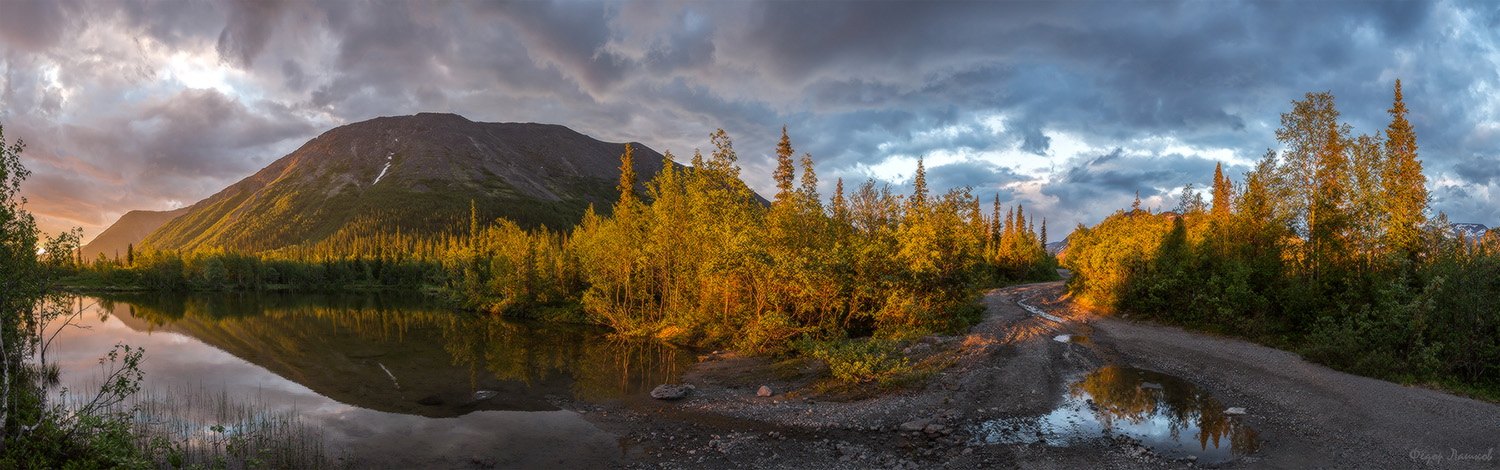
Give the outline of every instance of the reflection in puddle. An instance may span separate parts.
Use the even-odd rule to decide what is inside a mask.
[[[1199,463],[1212,464],[1230,461],[1257,451],[1261,444],[1254,430],[1224,413],[1226,408],[1205,391],[1179,378],[1141,369],[1107,366],[1090,373],[1081,381],[1071,385],[1062,404],[1050,414],[1026,418],[1005,418],[982,423],[976,433],[976,444],[1016,444],[1041,443],[1060,446],[1111,435],[1125,435],[1141,441],[1159,455],[1169,458],[1195,457]]]

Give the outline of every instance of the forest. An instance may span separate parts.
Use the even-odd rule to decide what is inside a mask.
[[[983,314],[978,299],[984,289],[1007,283],[1056,279],[1056,261],[1045,250],[1046,222],[1020,205],[1003,208],[997,196],[988,209],[968,187],[930,194],[919,159],[910,195],[898,195],[872,179],[847,192],[841,179],[825,205],[810,154],[797,158],[784,129],[777,149],[776,197],[767,204],[743,183],[732,142],[722,129],[711,136],[712,153],[694,152],[689,168],[670,165],[638,188],[630,146],[622,157],[618,200],[604,216],[590,208],[576,228],[526,230],[508,219],[482,220],[483,208],[471,205],[468,221],[427,234],[411,234],[370,219],[318,242],[257,254],[210,248],[186,253],[130,248],[120,257],[76,260],[78,234],[67,234],[48,240],[43,264],[74,274],[67,283],[163,290],[228,290],[282,288],[423,288],[447,297],[464,309],[559,321],[603,324],[626,336],[652,336],[683,344],[727,346],[747,351],[765,352],[851,337],[900,339],[966,328]]]
[[[1216,168],[1210,203],[1189,186],[1175,212],[1151,213],[1138,206],[1116,212],[1094,227],[1080,227],[1072,237],[1063,265],[1075,273],[1067,287],[1077,301],[1096,307],[1259,341],[1346,371],[1407,383],[1435,385],[1494,399],[1500,398],[1500,242],[1493,233],[1480,240],[1452,236],[1445,214],[1432,217],[1416,141],[1397,80],[1388,128],[1382,133],[1353,135],[1352,127],[1340,121],[1332,93],[1309,93],[1282,116],[1277,139],[1283,151],[1269,151],[1237,184]]]

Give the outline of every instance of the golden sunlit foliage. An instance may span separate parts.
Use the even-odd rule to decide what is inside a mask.
[[[1340,123],[1331,93],[1310,93],[1283,117],[1277,135],[1285,150],[1268,152],[1238,186],[1216,171],[1212,209],[1205,208],[1196,192],[1185,189],[1178,211],[1156,214],[1145,211],[1118,212],[1092,228],[1081,228],[1073,235],[1065,265],[1076,273],[1068,287],[1078,300],[1094,306],[1138,312],[1156,318],[1260,339],[1302,351],[1307,357],[1360,373],[1409,381],[1433,381],[1494,396],[1500,395],[1500,247],[1493,240],[1465,241],[1449,235],[1446,215],[1427,220],[1427,193],[1398,81],[1387,136],[1351,136],[1351,127]]]
[[[785,347],[790,340],[804,335],[831,337],[854,333],[896,338],[961,327],[977,319],[975,300],[980,289],[997,281],[1054,276],[1037,235],[1018,223],[1003,229],[980,215],[978,200],[967,190],[953,190],[929,201],[920,163],[913,197],[901,198],[869,181],[850,198],[843,194],[841,181],[828,209],[822,205],[810,156],[801,158],[801,185],[794,185],[791,140],[784,138],[778,148],[777,199],[767,207],[739,181],[732,144],[721,132],[712,136],[715,148],[710,159],[695,154],[693,167],[679,170],[669,166],[649,182],[640,198],[626,193],[607,218],[590,212],[569,236],[532,243],[529,252],[506,255],[507,265],[552,270],[546,276],[496,280],[497,270],[464,277],[475,286],[488,286],[486,291],[470,291],[469,299],[505,299],[506,307],[548,303],[531,297],[533,292],[553,292],[552,300],[576,295],[586,316],[630,335],[651,335],[689,342],[728,343],[750,350]],[[476,238],[480,246],[492,240],[549,237],[545,232],[524,232],[512,229]],[[525,242],[499,242],[520,248]]]
[[[363,218],[318,244],[252,254],[208,249],[188,254],[134,249],[128,261],[100,259],[89,270],[106,284],[138,285],[154,289],[259,289],[277,285],[299,287],[440,287],[465,308],[564,321],[605,324],[629,336],[655,336],[681,342],[727,344],[750,350],[782,349],[799,337],[832,338],[873,335],[883,338],[900,338],[965,327],[983,312],[976,299],[983,288],[1007,282],[1054,279],[1056,266],[1035,229],[1038,222],[1021,207],[1002,208],[997,197],[990,217],[985,217],[978,199],[967,187],[929,196],[923,165],[919,160],[912,196],[902,198],[871,179],[847,195],[840,180],[827,208],[818,193],[812,158],[805,153],[795,165],[791,141],[785,135],[777,148],[776,202],[767,205],[741,181],[732,142],[722,130],[711,135],[712,155],[694,154],[691,168],[669,165],[642,186],[635,179],[631,146],[623,156],[619,199],[606,216],[589,209],[579,225],[564,233],[542,228],[527,230],[506,218],[486,223],[475,206],[468,220],[448,222],[451,228],[415,235],[381,231],[381,217]]]

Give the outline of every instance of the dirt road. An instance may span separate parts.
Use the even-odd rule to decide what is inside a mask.
[[[1206,336],[1171,327],[1096,316],[1070,307],[1061,282],[1001,288],[986,294],[987,317],[966,336],[928,338],[908,351],[914,358],[944,356],[952,365],[921,389],[849,401],[833,401],[806,388],[815,370],[728,355],[709,355],[683,380],[698,387],[686,400],[666,402],[644,398],[604,404],[560,403],[621,437],[621,466],[643,468],[1139,468],[1498,468],[1494,448],[1500,447],[1500,406],[1439,392],[1350,375],[1304,361],[1297,355],[1237,340]],[[760,384],[776,392],[770,398],[755,395]],[[1092,420],[1112,423],[1103,433]]]

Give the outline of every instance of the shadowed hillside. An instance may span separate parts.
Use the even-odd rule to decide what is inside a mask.
[[[128,212],[89,243],[82,247],[84,260],[93,260],[101,253],[113,260],[117,256],[124,258],[131,244],[138,244],[151,233],[171,220],[188,212],[192,207],[185,207],[170,211],[155,211],[137,210]]]

